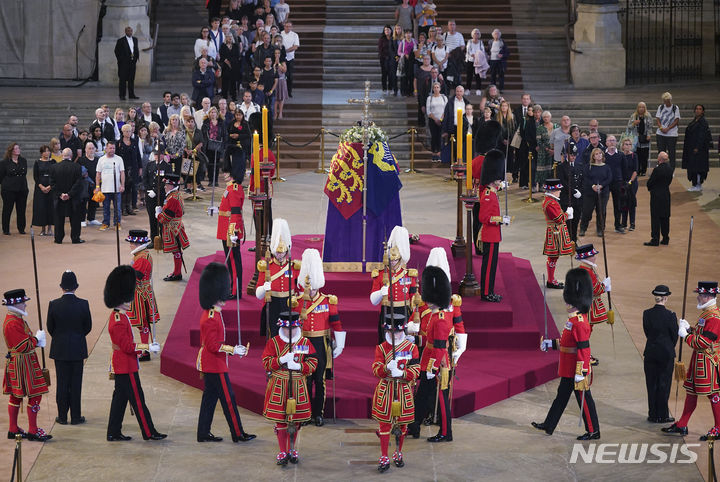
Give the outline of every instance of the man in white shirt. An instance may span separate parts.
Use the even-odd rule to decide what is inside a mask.
[[[243,101],[238,108],[242,111],[244,115],[244,119],[249,122],[250,115],[256,112],[261,112],[260,106],[252,101],[252,95],[250,91],[246,90],[243,95]]]
[[[115,141],[108,141],[105,150],[105,155],[101,157],[98,161],[96,169],[96,184],[105,196],[103,203],[103,223],[99,229],[103,231],[107,230],[110,224],[110,207],[111,201],[114,205],[114,222],[118,229],[120,229],[121,215],[120,209],[121,203],[121,193],[124,192],[125,176],[125,172],[123,159],[119,156],[115,156]]]
[[[170,91],[165,91],[163,94],[163,103],[158,107],[156,112],[157,116],[161,119],[164,126],[168,124],[169,115],[168,117],[167,111],[171,104],[171,100],[172,94]]]
[[[453,51],[455,48],[459,47],[464,50],[465,46],[464,38],[462,34],[456,31],[456,24],[454,20],[449,20],[447,26],[448,24],[448,32],[445,33],[444,37],[445,45],[447,49],[448,53]]]
[[[199,130],[204,123],[205,119],[208,117],[208,113],[211,106],[211,99],[207,97],[203,97],[201,104],[203,108],[198,110],[194,113],[195,124]]]
[[[286,53],[286,60],[287,70],[286,74],[288,95],[292,97],[294,67],[295,51],[300,47],[299,37],[296,33],[292,31],[293,23],[289,21],[284,24],[284,29],[281,35]]]
[[[675,170],[676,151],[676,147],[678,135],[678,126],[680,115],[678,107],[672,103],[672,96],[669,92],[665,92],[662,96],[663,103],[658,108],[656,115],[656,122],[658,128],[656,132],[656,140],[658,152],[668,152],[670,166]]]
[[[455,90],[455,96],[449,100],[445,107],[442,124],[442,137],[447,141],[451,135],[454,135],[457,140],[457,112],[459,108],[465,116],[465,106],[470,103],[464,96],[464,86],[458,85]]]
[[[219,54],[220,48],[224,42],[224,34],[220,27],[220,19],[216,17],[212,19],[210,32],[209,33],[209,37],[215,48],[216,54],[216,59],[219,60]]]
[[[283,0],[281,0],[273,7],[275,11],[278,24],[283,25],[288,18],[290,10],[290,6]]]

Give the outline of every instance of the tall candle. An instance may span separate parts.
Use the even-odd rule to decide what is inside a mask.
[[[260,191],[260,173],[259,160],[260,156],[259,143],[259,136],[256,130],[253,135],[253,165],[254,185],[256,193]]]
[[[263,160],[267,162],[268,156],[268,150],[269,146],[268,139],[268,110],[266,106],[262,106],[262,125],[263,147]]]
[[[459,161],[462,157],[462,152],[463,154],[462,148],[463,144],[462,140],[463,124],[463,117],[464,115],[462,109],[458,108],[457,111],[457,132],[456,137],[457,141],[456,146],[456,159]]]
[[[472,158],[473,160],[472,151],[472,133],[468,132],[466,136],[466,166],[467,170],[466,177],[466,185],[468,193],[472,190]]]

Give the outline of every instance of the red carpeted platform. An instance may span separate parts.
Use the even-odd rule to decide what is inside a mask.
[[[461,356],[454,388],[453,414],[461,416],[551,380],[557,376],[557,355],[541,353],[538,347],[544,328],[542,294],[528,261],[514,257],[509,253],[500,253],[495,291],[504,296],[502,303],[481,302],[479,297],[465,298],[462,305],[463,317],[468,336],[468,350]],[[371,305],[369,298],[371,279],[369,273],[326,273],[326,287],[321,291],[338,295],[342,325],[348,332],[345,351],[336,361],[335,391],[338,418],[366,418],[370,416],[370,401],[376,382],[370,369],[377,337],[376,325],[380,308]],[[161,355],[161,373],[198,388],[202,388],[202,382],[195,367],[196,358],[200,343],[199,322],[201,311],[198,300],[198,283],[202,269],[211,261],[225,262],[221,251],[213,255],[197,259]],[[260,358],[266,340],[259,333],[261,301],[244,293],[239,305],[242,329],[242,343],[250,342],[250,352],[246,358],[230,358],[230,376],[239,405],[260,414],[262,408],[266,381]],[[446,248],[451,265],[454,293],[464,273],[465,258],[452,260],[449,240],[429,235],[421,235],[419,243],[411,246],[412,252],[409,265],[421,272],[430,249],[439,246]],[[237,303],[233,300],[227,303],[223,311],[228,344],[237,343]],[[299,259],[303,250],[310,247],[322,250],[322,236],[293,236],[293,257]],[[243,245],[243,283],[248,284],[254,268],[254,254],[246,251],[253,243]],[[326,417],[332,417],[332,398],[333,382],[327,381]],[[558,332],[548,310],[548,332],[550,337],[558,337]],[[481,258],[474,257],[475,273],[480,271]]]

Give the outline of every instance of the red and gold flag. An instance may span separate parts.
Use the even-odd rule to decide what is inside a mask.
[[[330,171],[327,178],[324,191],[328,197],[345,219],[348,219],[362,207],[363,180],[363,148],[361,143],[353,143],[341,142],[331,162]]]

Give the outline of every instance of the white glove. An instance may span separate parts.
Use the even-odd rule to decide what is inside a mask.
[[[279,358],[280,363],[284,364],[288,364],[290,362],[294,360],[294,354],[291,352],[289,352]]]
[[[247,348],[243,346],[239,345],[236,345],[233,350],[233,355],[237,355],[241,357],[246,355],[247,353]]]
[[[238,241],[238,236],[236,235],[231,235],[230,238],[231,243],[236,244]]]
[[[264,297],[266,292],[270,290],[271,286],[270,282],[267,282],[262,285],[257,286],[255,294],[256,294],[256,298],[262,300]]]
[[[574,215],[574,211],[573,207],[568,207],[566,211],[568,217],[566,218],[569,220],[573,219]]]
[[[391,376],[394,378],[400,378],[404,377],[404,371],[398,368],[393,368],[391,371]]]
[[[289,370],[300,371],[302,367],[301,364],[291,359],[287,364],[287,367]]]
[[[505,214],[502,218],[502,223],[506,225],[509,225],[511,222],[511,217],[506,215]]]
[[[155,209],[155,217],[157,218],[162,211],[162,207],[158,206]]]
[[[681,338],[685,338],[688,334],[688,330],[690,329],[690,326],[686,319],[681,319],[679,323],[679,327],[678,334]]]
[[[155,194],[154,190],[149,190],[147,193],[147,195],[151,198],[155,198],[156,196],[156,192]]]
[[[408,322],[407,327],[407,332],[410,334],[414,334],[419,333],[420,325],[419,323],[413,322]]]
[[[35,335],[35,337],[37,340],[37,346],[41,347],[41,348],[46,346],[46,333],[42,330],[38,330]]]
[[[436,375],[430,371],[427,371],[426,374],[426,378],[429,380],[434,379]]]
[[[581,196],[581,192],[577,189],[575,189],[574,192],[573,197],[577,199],[579,199]]]
[[[382,300],[383,296],[387,296],[388,290],[386,286],[383,286],[382,288],[378,290],[371,293],[370,296],[370,300],[373,305],[378,305]]]
[[[574,377],[574,381],[575,383],[579,383],[583,381],[586,378],[582,375],[580,375],[576,374]]]
[[[456,333],[457,349],[453,353],[453,361],[455,365],[457,362],[466,349],[467,341],[467,333]]]
[[[412,335],[406,335],[405,340],[409,341],[410,343],[414,343],[415,341],[415,337]]]
[[[346,332],[335,331],[334,334],[335,347],[333,350],[333,358],[337,358],[343,351],[345,344]]]
[[[161,351],[161,346],[159,343],[155,342],[154,342],[150,344],[149,347],[148,351],[151,353],[157,354],[158,353]]]
[[[501,181],[500,184],[499,188],[502,189],[506,189],[508,188],[508,184],[507,181]]]
[[[552,340],[548,339],[543,339],[540,346],[540,349],[544,352],[549,351],[547,350],[552,349]]]
[[[386,285],[384,285],[380,290],[382,296],[387,296],[389,291],[389,287]]]
[[[263,289],[266,291],[270,291],[271,289],[271,282],[268,281],[263,284]]]
[[[681,326],[688,330],[690,329],[690,325],[688,321],[684,319],[680,319],[679,324],[679,326]]]
[[[391,370],[397,369],[397,360],[393,359],[386,365],[387,372],[388,371],[393,371]]]
[[[606,277],[603,281],[603,284],[606,292],[610,292],[611,290],[611,281],[610,277]]]

